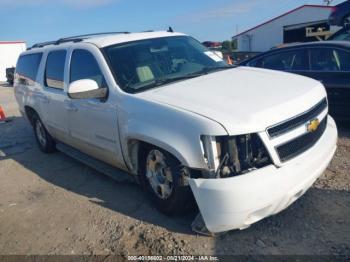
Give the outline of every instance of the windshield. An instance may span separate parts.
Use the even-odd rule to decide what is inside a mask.
[[[350,35],[349,31],[345,29],[342,29],[336,33],[329,38],[328,40],[347,41],[350,41]]]
[[[139,92],[163,85],[172,82],[195,77],[212,72],[225,69],[230,67],[223,59],[213,52],[207,49],[197,41],[190,37],[186,36],[176,36],[172,37],[168,37],[144,40],[120,44],[107,47],[104,49],[118,83],[124,91],[131,93]]]

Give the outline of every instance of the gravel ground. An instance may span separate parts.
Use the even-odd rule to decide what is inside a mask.
[[[162,215],[155,209],[142,191],[137,185],[117,183],[108,178],[60,153],[45,155],[38,150],[30,127],[26,120],[20,116],[13,95],[12,88],[3,86],[0,89],[0,104],[12,119],[10,123],[0,125],[0,254],[94,254],[149,255],[161,254],[222,255],[243,254],[256,255],[263,254],[286,255],[350,255],[350,127],[342,124],[340,128],[339,147],[335,157],[327,171],[305,195],[284,212],[264,220],[243,231],[232,231],[216,237],[199,236],[191,232],[190,224],[196,215],[195,213],[173,218]]]

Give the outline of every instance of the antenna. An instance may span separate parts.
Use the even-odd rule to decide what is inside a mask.
[[[323,0],[324,4],[328,6],[330,6],[333,1],[334,0]]]

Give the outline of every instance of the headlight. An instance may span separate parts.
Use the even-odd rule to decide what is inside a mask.
[[[248,135],[230,136],[219,136],[215,137],[211,136],[201,136],[203,155],[208,167],[210,173],[210,177],[229,177],[243,174],[255,169],[263,167],[272,163],[271,159],[263,143],[257,134],[246,134]]]
[[[216,137],[202,135],[201,138],[202,149],[205,162],[207,163],[210,172],[211,171],[216,171],[219,165],[220,161],[218,153],[219,153],[218,150],[216,142]]]

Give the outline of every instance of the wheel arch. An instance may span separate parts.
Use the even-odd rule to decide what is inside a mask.
[[[27,118],[31,124],[32,126],[33,124],[33,116],[35,115],[39,116],[38,112],[32,107],[27,105],[25,106],[24,107],[25,113]]]
[[[125,160],[129,168],[134,175],[139,175],[140,165],[141,160],[143,156],[142,153],[148,148],[152,147],[156,147],[161,149],[172,155],[182,165],[187,167],[190,164],[186,160],[184,156],[175,148],[154,138],[150,138],[146,139],[137,137],[129,137],[126,144],[127,146],[127,153],[126,151],[127,156]]]

